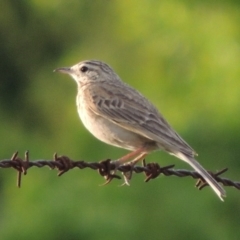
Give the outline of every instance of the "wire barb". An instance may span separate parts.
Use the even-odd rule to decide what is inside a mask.
[[[115,167],[112,163],[111,165],[111,159],[107,159],[107,160],[100,161],[100,166],[98,170],[99,174],[105,178],[106,180],[106,182],[102,185],[106,185],[111,182],[114,178],[121,179],[121,177],[115,174],[114,173]]]
[[[144,173],[146,177],[144,181],[147,182],[156,178],[160,175],[168,176],[172,176],[185,177],[190,176],[195,179],[197,179],[196,187],[200,190],[209,185],[204,181],[199,173],[192,171],[181,169],[173,169],[174,165],[162,167],[157,163],[150,163],[146,164],[145,160],[143,160],[143,166],[139,166],[131,164],[131,163],[123,165],[117,166],[111,159],[107,159],[99,162],[86,162],[82,160],[78,161],[74,161],[66,156],[59,156],[55,153],[52,160],[41,160],[29,161],[29,151],[26,151],[25,154],[24,159],[18,157],[18,152],[15,152],[10,159],[5,159],[0,161],[0,168],[14,168],[18,172],[17,179],[17,186],[21,188],[21,182],[22,174],[26,175],[28,169],[34,166],[40,168],[46,166],[50,167],[50,169],[58,169],[58,176],[60,176],[72,169],[75,168],[83,169],[88,168],[95,170],[97,170],[100,175],[105,178],[106,181],[103,185],[110,183],[114,179],[121,179],[121,177],[115,173],[118,171],[123,173],[124,179],[124,183],[128,184],[132,177],[133,173]],[[216,181],[221,183],[225,186],[231,186],[235,188],[240,190],[240,182],[236,182],[229,179],[219,177],[229,169],[225,168],[224,169],[215,173],[208,171],[211,175]]]
[[[17,185],[20,189],[21,185],[21,181],[22,173],[25,175],[27,174],[27,171],[29,163],[29,153],[27,150],[25,153],[25,158],[23,161],[22,159],[18,157],[18,152],[16,152],[12,155],[11,159],[12,163],[15,163],[12,166],[13,168],[17,170],[18,174],[17,175]]]
[[[202,177],[200,178],[199,178],[195,186],[200,190],[209,185],[208,184]],[[219,176],[228,170],[228,168],[225,168],[215,173],[209,171],[210,175],[215,179],[218,181],[217,178]]]
[[[71,169],[74,168],[74,165],[72,161],[66,156],[62,156],[58,157],[56,152],[55,154],[54,152],[54,161],[61,163],[59,164],[61,165],[55,167],[58,169],[58,176],[61,176],[62,175]]]

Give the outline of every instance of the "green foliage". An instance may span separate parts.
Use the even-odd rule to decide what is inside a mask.
[[[158,106],[162,113],[199,154],[199,161],[208,169],[214,170],[229,167],[228,178],[239,180],[240,104],[239,96],[240,82],[240,46],[240,14],[238,1],[169,1],[140,0],[92,1],[45,1],[25,1],[3,0],[0,9],[0,42],[1,62],[0,107],[1,159],[8,158],[17,149],[22,154],[29,149],[31,159],[49,159],[55,151],[77,160],[96,161],[107,158],[117,158],[126,152],[104,144],[93,138],[84,128],[79,121],[75,105],[76,85],[70,78],[51,72],[56,67],[72,65],[84,59],[98,59],[109,63],[124,80],[139,90]],[[223,205],[209,188],[200,192],[193,188],[192,179],[168,178],[162,177],[147,184],[143,183],[142,176],[134,176],[131,187],[117,187],[121,183],[116,181],[105,187],[98,187],[104,181],[95,173],[89,170],[80,171],[74,170],[59,178],[46,169],[30,169],[27,176],[23,178],[23,186],[21,190],[14,187],[15,172],[1,169],[1,203],[0,230],[2,239],[127,239],[236,239],[239,234],[238,219],[238,194],[236,190],[227,189],[228,197]],[[147,161],[159,161],[163,165],[173,163],[179,168],[189,168],[185,164],[163,153],[157,152],[148,157]]]

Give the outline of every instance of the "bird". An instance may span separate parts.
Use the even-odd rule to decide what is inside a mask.
[[[77,92],[76,103],[79,116],[85,128],[98,139],[110,145],[129,150],[131,152],[116,160],[115,159],[116,166],[130,162],[134,164],[142,160],[153,151],[162,150],[189,164],[208,184],[222,201],[226,194],[224,189],[202,166],[195,158],[197,154],[193,149],[170,125],[154,105],[138,91],[123,81],[108,64],[98,60],[84,60],[70,67],[59,67],[53,71],[70,75],[74,79],[77,84]]]

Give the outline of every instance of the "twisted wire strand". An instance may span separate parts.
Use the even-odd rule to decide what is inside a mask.
[[[13,168],[18,171],[17,186],[20,187],[21,185],[21,180],[22,174],[27,175],[27,170],[32,167],[36,167],[41,168],[47,166],[52,169],[58,169],[58,177],[70,170],[74,168],[84,169],[88,168],[99,171],[97,172],[106,179],[106,184],[110,183],[114,179],[121,179],[121,177],[115,173],[118,171],[122,173],[124,178],[125,184],[129,184],[133,174],[144,173],[145,175],[145,183],[157,177],[161,174],[165,176],[190,177],[197,179],[196,187],[200,190],[208,185],[201,176],[198,172],[182,169],[173,169],[174,165],[171,165],[162,167],[156,163],[150,163],[146,164],[145,159],[143,162],[143,166],[132,165],[131,163],[125,165],[117,166],[109,159],[104,160],[99,162],[87,162],[83,160],[78,161],[74,161],[66,156],[58,156],[55,152],[53,160],[46,160],[40,159],[32,161],[29,161],[29,153],[30,152],[26,151],[24,159],[18,157],[18,152],[14,153],[10,159],[6,159],[0,160],[0,168]],[[216,181],[221,183],[225,186],[230,186],[240,190],[240,182],[233,181],[219,176],[224,173],[229,169],[226,168],[222,170],[215,173],[208,171],[213,177]]]

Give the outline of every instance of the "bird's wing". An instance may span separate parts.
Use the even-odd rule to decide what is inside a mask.
[[[129,86],[124,84],[114,85],[114,83],[104,82],[104,84],[100,83],[92,84],[90,88],[86,88],[84,92],[85,98],[88,102],[88,106],[90,110],[104,118],[105,118],[122,127],[154,141],[158,142],[160,146],[168,152],[179,151],[188,155],[192,156],[196,154],[194,150],[177,134],[158,111],[147,99],[134,89]]]

